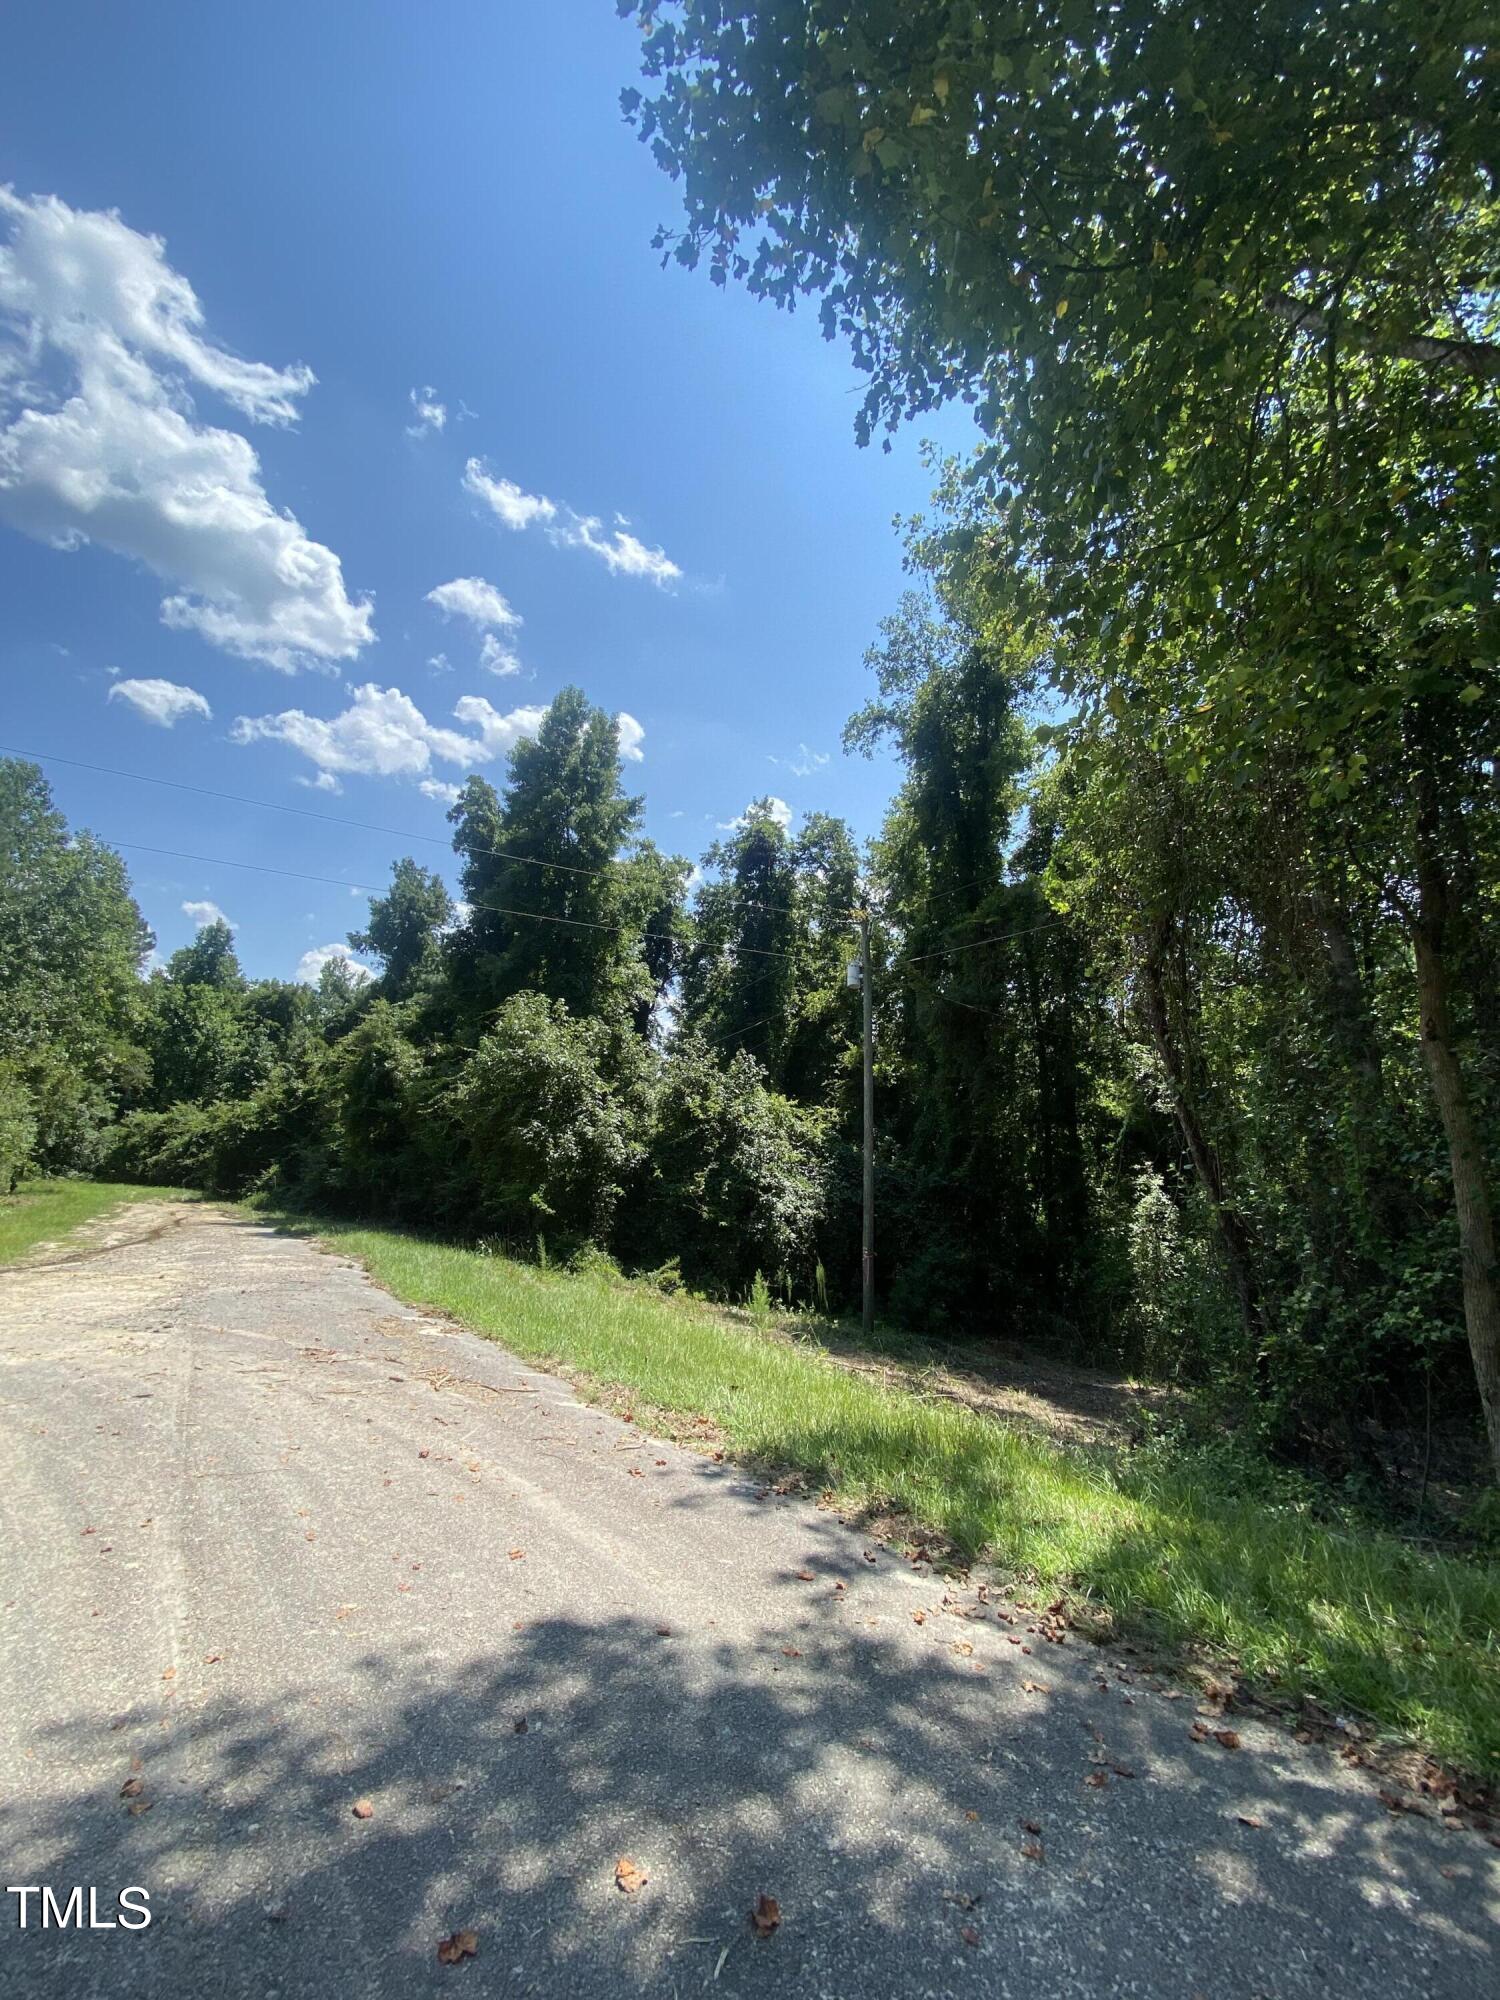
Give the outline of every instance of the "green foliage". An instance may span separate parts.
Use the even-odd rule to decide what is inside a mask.
[[[648,1071],[639,1044],[597,1020],[574,1020],[564,1002],[526,991],[507,1000],[444,1099],[440,1111],[462,1148],[454,1172],[467,1227],[527,1241],[541,1223],[553,1237],[604,1243],[610,1236],[615,1214],[643,1163]]]
[[[89,1166],[97,1156],[98,1133],[111,1114],[114,1098],[141,1079],[139,967],[153,941],[128,890],[127,875],[119,857],[84,831],[71,836],[37,767],[17,760],[0,760],[0,1064],[9,1065],[14,1088],[27,1092],[33,1124],[29,1161],[44,1171],[65,1171]],[[13,1144],[21,1128],[12,1124]]]
[[[34,1153],[38,1127],[32,1097],[12,1064],[0,1064],[0,1195],[7,1195],[13,1190]]]
[[[423,973],[435,978],[439,970],[439,941],[454,917],[452,900],[440,876],[405,857],[393,865],[391,887],[385,896],[372,899],[366,928],[349,934],[349,944],[357,951],[372,954],[382,962],[382,990],[386,998],[397,1001],[407,996]]]
[[[740,1296],[757,1270],[788,1274],[794,1290],[807,1296],[817,1258],[817,1238],[827,1202],[826,1116],[800,1108],[767,1089],[758,1064],[743,1050],[724,1063],[690,1034],[675,1044],[659,1080],[648,1178],[638,1222],[645,1256],[676,1254],[691,1283]]]

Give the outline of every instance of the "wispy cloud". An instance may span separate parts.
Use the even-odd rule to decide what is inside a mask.
[[[431,385],[410,389],[409,399],[413,413],[413,421],[406,426],[407,435],[416,438],[442,431],[447,423],[448,413],[446,405],[437,398],[437,393]]]
[[[524,621],[496,586],[480,577],[456,578],[427,592],[427,600],[448,616],[462,617],[484,633],[479,659],[480,668],[500,678],[519,674],[522,664],[513,646],[499,634],[518,629]]]
[[[63,550],[91,541],[148,567],[173,586],[160,607],[166,625],[195,632],[223,650],[288,671],[350,659],[374,638],[371,603],[349,598],[338,557],[267,498],[257,453],[240,433],[194,420],[191,391],[206,391],[256,423],[291,426],[315,377],[302,364],[280,369],[235,356],[205,337],[203,310],[188,280],[167,263],[162,239],[132,230],[114,211],[78,211],[55,197],[25,198],[0,187],[0,221],[10,232],[0,251],[0,520]]]
[[[830,761],[829,753],[812,752],[805,743],[800,743],[796,756],[785,759],[770,755],[767,761],[774,766],[788,770],[791,775],[798,778],[806,778],[827,765]]]
[[[661,587],[681,580],[684,571],[659,547],[650,547],[630,531],[630,523],[618,514],[609,530],[599,516],[583,514],[542,495],[528,493],[512,480],[492,474],[482,458],[470,458],[462,480],[467,491],[487,505],[506,528],[519,531],[540,523],[556,546],[582,549],[600,559],[612,573],[646,578]]]
[[[198,715],[211,720],[212,712],[205,696],[191,688],[162,678],[116,679],[110,687],[106,699],[110,702],[123,700],[146,719],[161,727],[170,728],[187,715]]]
[[[199,929],[212,924],[222,922],[232,929],[237,927],[213,900],[188,900],[181,903],[181,911]]]

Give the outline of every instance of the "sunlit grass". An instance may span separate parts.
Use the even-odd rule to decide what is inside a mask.
[[[1221,1493],[1201,1471],[1172,1469],[1155,1457],[1064,1450],[988,1416],[854,1374],[812,1347],[768,1337],[705,1310],[605,1277],[560,1274],[391,1231],[328,1226],[320,1238],[364,1263],[378,1281],[408,1302],[442,1310],[539,1365],[561,1364],[600,1385],[617,1385],[662,1411],[710,1418],[735,1456],[800,1472],[846,1507],[895,1512],[944,1537],[960,1552],[1045,1584],[1065,1586],[1108,1609],[1118,1627],[1143,1629],[1158,1641],[1208,1649],[1260,1684],[1357,1712],[1471,1770],[1500,1771],[1500,1571],[1491,1564],[1421,1551],[1388,1534],[1327,1526],[1288,1501]]]
[[[38,1244],[60,1236],[122,1204],[154,1199],[194,1199],[187,1191],[67,1179],[30,1181],[8,1196],[0,1197],[0,1266],[15,1261]]]

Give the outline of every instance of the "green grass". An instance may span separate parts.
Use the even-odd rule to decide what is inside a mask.
[[[1289,1501],[1224,1493],[1206,1472],[1164,1464],[1161,1456],[1069,1452],[971,1411],[855,1375],[811,1347],[764,1336],[712,1313],[609,1278],[548,1273],[498,1257],[386,1230],[318,1225],[319,1239],[361,1261],[379,1282],[408,1302],[442,1310],[538,1364],[561,1364],[600,1385],[617,1385],[662,1411],[711,1418],[734,1456],[799,1471],[848,1507],[895,1511],[947,1539],[957,1550],[1048,1586],[1063,1586],[1107,1608],[1118,1627],[1234,1663],[1254,1683],[1354,1712],[1472,1772],[1500,1772],[1500,1572],[1491,1564],[1421,1551],[1386,1533],[1331,1527]]]
[[[121,1204],[153,1199],[193,1199],[191,1193],[181,1190],[65,1179],[27,1182],[9,1196],[0,1197],[0,1266],[16,1261],[37,1244],[61,1236]]]

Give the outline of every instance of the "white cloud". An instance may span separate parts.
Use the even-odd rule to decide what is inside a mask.
[[[789,829],[794,816],[793,810],[787,802],[775,795],[751,802],[784,831]],[[716,822],[719,831],[734,832],[741,830],[748,823],[752,807],[748,806],[742,814],[727,822]]]
[[[612,573],[644,577],[662,586],[681,580],[683,570],[659,547],[649,547],[629,531],[629,522],[617,515],[613,530],[607,533],[599,517],[581,514],[571,507],[560,506],[544,496],[529,494],[513,481],[492,474],[482,459],[470,458],[462,480],[466,490],[484,502],[507,528],[518,531],[541,522],[556,546],[585,549],[603,561]]]
[[[522,668],[521,660],[515,651],[493,633],[486,633],[481,646],[479,664],[482,670],[501,678],[513,676],[520,673]]]
[[[803,778],[811,775],[828,764],[830,760],[829,753],[812,752],[805,743],[799,743],[797,757],[785,759],[771,756],[767,759],[772,765],[787,769],[794,777]]]
[[[521,672],[521,662],[512,645],[499,637],[497,633],[515,631],[524,621],[496,586],[481,577],[454,578],[427,593],[427,601],[435,605],[444,615],[462,617],[484,632],[479,659],[481,669],[498,677],[512,676]],[[440,656],[445,667],[447,658]]]
[[[418,438],[431,433],[442,431],[447,421],[447,408],[438,398],[432,385],[410,389],[409,398],[415,420],[406,427],[407,435]]]
[[[106,699],[112,702],[118,698],[125,701],[144,717],[159,726],[169,728],[186,715],[196,714],[211,720],[212,711],[205,697],[192,688],[163,679],[146,678],[115,680],[109,689]]]
[[[426,601],[434,605],[446,616],[461,616],[481,629],[512,629],[520,626],[523,620],[496,586],[481,577],[455,578],[427,592]]]
[[[372,969],[356,958],[348,945],[343,943],[332,943],[305,951],[299,960],[294,976],[296,982],[315,986],[325,966],[332,961],[341,961],[360,985],[374,978]]]
[[[620,755],[623,760],[640,762],[645,758],[641,747],[645,733],[643,725],[626,711],[620,711],[616,717],[617,735]]]
[[[456,803],[461,794],[462,788],[457,784],[431,779],[425,779],[420,782],[418,789],[426,797],[450,805]]]
[[[599,518],[570,514],[567,523],[553,531],[553,538],[559,545],[586,549],[600,558],[613,573],[645,577],[660,586],[679,580],[684,572],[660,547],[649,548],[620,524],[606,539]]]
[[[421,779],[429,775],[434,759],[462,767],[486,763],[507,752],[519,738],[535,734],[546,711],[540,707],[522,707],[501,715],[483,696],[463,696],[452,713],[470,734],[431,723],[412,700],[397,688],[383,689],[372,683],[354,688],[349,706],[332,719],[317,718],[297,708],[256,718],[238,717],[231,734],[234,742],[281,741],[301,753],[325,775],[351,774]]]
[[[558,510],[554,503],[544,496],[528,494],[519,485],[505,478],[491,475],[484,461],[478,458],[469,458],[462,480],[466,490],[489,506],[505,526],[513,530],[525,529],[535,521],[550,522],[556,517]]]
[[[426,663],[429,670],[438,673],[444,673],[452,671],[452,666],[445,653],[440,652],[429,657]]]
[[[198,929],[221,921],[234,930],[235,925],[215,902],[208,900],[184,901],[181,905],[181,910]]]
[[[234,356],[202,336],[203,312],[189,282],[166,262],[162,240],[130,229],[115,212],[76,211],[54,197],[22,198],[0,187],[0,221],[10,224],[10,242],[0,247],[0,518],[37,539],[68,550],[90,541],[144,564],[173,587],[160,609],[169,627],[194,630],[226,651],[288,670],[350,658],[374,637],[370,602],[349,599],[337,555],[309,537],[292,514],[275,509],[263,488],[258,457],[243,435],[195,421],[190,388],[205,389],[256,422],[289,426],[315,377],[302,365],[280,370]]]

